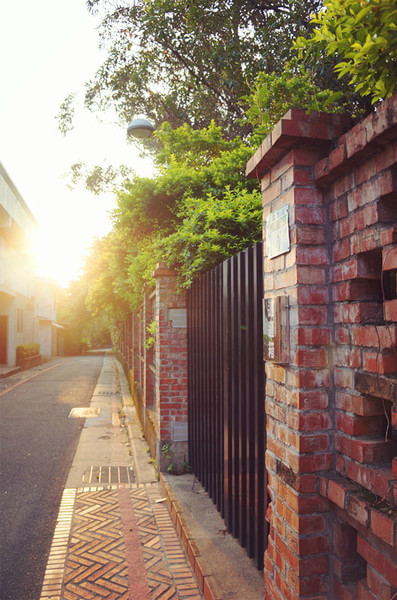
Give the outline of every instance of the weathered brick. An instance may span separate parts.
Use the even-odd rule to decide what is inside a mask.
[[[301,431],[315,431],[328,430],[331,424],[329,412],[312,412],[290,411],[288,413],[288,425],[294,429]]]
[[[288,569],[287,574],[287,582],[288,584],[300,598],[308,596],[313,597],[314,594],[327,594],[329,587],[327,575],[312,575],[308,577],[300,577],[292,571]]]
[[[366,580],[368,588],[373,592],[373,594],[381,600],[391,600],[397,592],[397,588],[393,586],[375,569],[370,565],[368,565],[367,570],[367,576]]]
[[[338,262],[348,258],[350,255],[350,240],[346,238],[336,242],[333,246],[332,252],[333,256],[333,261]]]
[[[301,368],[296,371],[289,370],[287,373],[287,384],[299,388],[304,388],[308,389],[313,388],[328,388],[330,384],[330,374],[328,369],[303,369]]]
[[[329,482],[327,495],[328,499],[341,508],[344,509],[345,504],[346,490],[344,486],[334,480],[330,480]]]
[[[334,372],[334,378],[335,386],[343,388],[353,389],[354,374],[352,369],[350,368],[335,367]]]
[[[291,364],[304,367],[323,368],[328,367],[328,354],[326,349],[298,349],[297,351],[291,353]]]
[[[325,267],[311,267],[299,265],[294,271],[295,275],[294,283],[298,284],[323,285],[326,283],[326,271]]]
[[[352,527],[346,523],[339,520],[334,520],[333,525],[333,548],[336,555],[342,559],[353,558],[357,551],[357,531]]]
[[[395,562],[392,557],[390,557],[378,548],[371,544],[360,534],[358,534],[357,543],[357,550],[361,556],[393,586],[397,588],[397,570],[395,567]]]
[[[353,583],[347,584],[341,583],[335,576],[334,581],[334,590],[335,600],[357,600],[357,584]]]
[[[336,323],[343,323],[347,324],[352,323],[352,324],[365,322],[370,323],[378,322],[380,318],[380,312],[381,310],[378,303],[366,302],[365,303],[359,302],[348,304],[339,304],[334,307],[334,318]]]
[[[295,531],[301,535],[317,534],[324,531],[326,522],[324,515],[314,514],[300,514],[288,507],[286,507],[285,516],[286,521],[290,527],[292,527]]]
[[[374,300],[381,301],[381,289],[380,284],[376,285],[373,280],[360,279],[352,280],[337,283],[332,286],[332,290],[333,300],[336,302],[351,301]]]
[[[362,525],[367,526],[369,519],[369,512],[367,504],[357,496],[355,492],[352,492],[347,495],[345,503],[345,508],[349,515],[351,517]]]
[[[337,221],[343,218],[347,217],[348,213],[347,206],[347,195],[343,196],[338,196],[334,202],[330,206],[330,216],[332,221]]]
[[[315,246],[324,244],[325,240],[325,233],[323,227],[313,226],[301,226],[293,228],[291,232],[291,239],[292,243]]]
[[[361,254],[339,263],[333,268],[333,275],[332,280],[335,282],[358,278],[363,279],[370,279],[379,280],[379,274],[380,260],[378,255],[368,256],[364,254]]]
[[[304,305],[298,305],[298,319],[299,325],[325,325],[327,322],[327,310],[325,306],[312,306],[308,307]]]
[[[346,345],[350,344],[350,331],[351,330],[346,327],[336,327],[335,330],[335,341],[339,344]]]
[[[297,290],[297,301],[301,304],[307,304],[311,305],[320,304],[326,304],[329,300],[329,296],[328,287],[324,286],[318,286],[315,285],[311,286],[299,286]]]
[[[392,193],[395,188],[396,190],[396,183],[391,171],[385,171],[378,176],[358,187],[348,194],[348,208],[351,213],[358,208],[370,203],[384,195]]]
[[[356,348],[352,348],[340,347],[335,349],[334,356],[334,361],[335,365],[348,367],[351,368],[357,368],[361,367],[361,351]]]
[[[392,403],[397,396],[397,381],[391,378],[383,377],[381,375],[361,372],[357,372],[354,377],[355,381],[355,387],[357,391],[369,396],[373,396],[392,401]]]
[[[348,435],[354,436],[358,436],[376,434],[382,434],[385,426],[385,419],[383,415],[365,417],[363,416],[353,416],[338,412],[336,415],[336,428],[340,431]]]
[[[314,327],[306,326],[304,327],[294,328],[292,335],[296,345],[307,346],[316,346],[329,345],[330,341],[330,329],[325,327]]]
[[[307,455],[297,454],[288,449],[287,454],[288,462],[295,471],[302,473],[312,473],[327,470],[331,468],[333,463],[333,453],[326,453]]]
[[[362,463],[369,463],[369,464],[386,462],[392,458],[395,451],[395,444],[391,440],[363,439],[353,439],[336,433],[335,440],[335,446],[336,450]]]
[[[300,223],[304,225],[325,225],[325,213],[323,208],[317,207],[313,208],[300,205],[295,207],[295,223]]]
[[[333,571],[338,580],[342,583],[353,585],[355,585],[351,582],[355,582],[359,579],[365,577],[366,571],[365,561],[354,552],[351,556],[342,560],[336,557],[333,560]]]
[[[372,509],[370,513],[370,525],[371,529],[375,535],[391,546],[395,546],[396,539],[395,539],[397,527],[396,520],[376,510],[377,509]]]
[[[295,448],[298,452],[302,453],[309,452],[320,452],[328,450],[329,446],[329,440],[328,436],[323,434],[317,435],[299,435],[291,431],[288,436],[288,441],[291,446]]]
[[[393,348],[397,343],[397,325],[391,325],[387,327],[383,325],[372,326],[368,324],[363,325],[356,325],[351,328],[352,342],[355,345],[363,347],[370,347],[377,348],[379,347],[383,349]]]
[[[382,374],[393,374],[397,373],[397,354],[392,351],[387,352],[363,352],[363,369],[370,372]]]
[[[358,582],[358,600],[378,600],[378,599],[369,589],[365,580],[362,580]]]

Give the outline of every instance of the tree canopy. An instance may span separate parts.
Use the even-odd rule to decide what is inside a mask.
[[[358,94],[370,97],[373,103],[390,97],[397,88],[397,0],[324,0],[324,8],[311,20],[315,28],[309,37],[301,37],[295,42],[295,47],[308,63],[312,64],[326,53],[328,57],[333,57],[335,64],[334,68],[340,78],[345,76]]]
[[[84,289],[86,309],[95,318],[103,317],[114,323],[121,322],[126,314],[141,303],[143,289],[153,285],[152,273],[157,262],[162,259],[178,271],[181,286],[189,286],[193,278],[261,238],[261,199],[258,183],[244,177],[245,166],[255,149],[290,107],[346,113],[358,118],[370,111],[371,104],[393,93],[397,83],[396,54],[396,0],[223,0],[135,0],[88,0],[89,9],[101,15],[100,32],[103,46],[107,49],[107,59],[86,87],[85,105],[95,112],[113,107],[124,125],[135,115],[142,113],[156,124],[156,133],[151,141],[157,173],[152,179],[131,175],[125,168],[95,167],[85,175],[87,186],[96,193],[118,177],[117,205],[112,215],[113,231],[94,244],[76,299],[81,300]],[[73,126],[73,93],[64,100],[59,117],[60,126],[65,132]],[[84,173],[85,165],[77,162],[71,175],[77,180]]]
[[[156,159],[159,174],[152,178],[135,177],[132,181],[126,181],[116,194],[118,203],[112,215],[113,229],[95,250],[98,268],[89,267],[93,275],[87,302],[90,308],[111,306],[113,315],[140,304],[143,287],[152,285],[151,275],[158,261],[165,260],[178,270],[181,285],[188,285],[195,276],[255,242],[261,237],[261,203],[260,192],[256,183],[244,177],[245,165],[253,150],[239,138],[227,140],[221,128],[212,123],[206,129],[194,130],[187,125],[173,130],[166,122],[155,135],[160,139],[162,149]]]
[[[320,0],[139,0],[132,3],[128,0],[88,0],[88,9],[100,15],[101,23],[99,30],[102,46],[107,50],[107,59],[86,86],[85,104],[91,111],[101,111],[109,107],[116,110],[121,122],[125,124],[138,114],[143,114],[158,126],[167,121],[173,129],[186,123],[194,129],[206,128],[213,118],[229,136],[247,133],[247,127],[239,121],[245,114],[239,98],[249,93],[249,82],[253,82],[260,71],[280,72],[289,55],[291,43],[300,35],[306,35],[311,27],[309,16],[321,7]],[[59,115],[60,129],[65,132],[72,127],[74,98],[72,93],[65,99]]]

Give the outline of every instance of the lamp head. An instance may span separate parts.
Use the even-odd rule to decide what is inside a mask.
[[[137,118],[132,121],[129,125],[127,129],[127,136],[133,136],[140,139],[146,139],[152,136],[155,129],[153,125],[147,120],[142,118]]]

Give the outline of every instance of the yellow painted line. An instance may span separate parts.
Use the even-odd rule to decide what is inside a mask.
[[[64,575],[67,556],[68,545],[71,528],[77,490],[75,489],[65,489],[63,493],[49,556],[43,581],[40,600],[61,600],[62,586]]]

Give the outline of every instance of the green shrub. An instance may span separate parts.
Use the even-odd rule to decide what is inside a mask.
[[[16,349],[16,353],[17,359],[22,359],[30,357],[39,355],[40,353],[40,345],[37,343],[33,343],[29,344],[22,344],[17,346]]]

